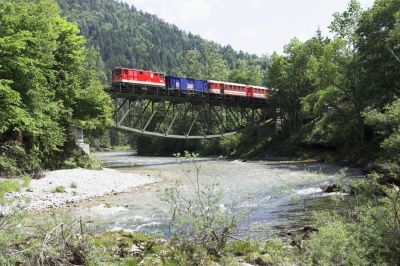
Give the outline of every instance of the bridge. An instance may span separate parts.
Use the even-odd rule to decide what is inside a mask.
[[[108,91],[113,99],[115,108],[113,118],[115,123],[113,127],[115,130],[147,136],[174,139],[188,139],[193,140],[219,138],[236,134],[240,131],[247,128],[264,125],[273,122],[270,115],[268,101],[264,99],[251,99],[244,97],[240,97],[224,95],[217,95],[179,94],[167,95],[164,88],[131,87],[121,84],[118,85],[114,84]]]

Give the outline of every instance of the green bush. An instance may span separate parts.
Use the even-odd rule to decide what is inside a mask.
[[[243,256],[249,253],[258,251],[258,247],[256,243],[253,241],[249,239],[248,240],[240,241],[236,241],[230,244],[231,249],[234,254],[238,256]]]
[[[319,228],[319,232],[313,235],[311,239],[305,244],[309,251],[310,258],[314,264],[319,265],[367,265],[364,248],[354,233],[354,227],[350,224],[346,223],[341,217],[332,215],[328,213],[321,213],[317,216]]]
[[[63,186],[59,186],[55,187],[52,191],[54,193],[65,193],[65,187]]]
[[[15,176],[17,173],[17,166],[16,161],[12,159],[5,156],[1,156],[0,154],[0,176]]]
[[[1,200],[3,200],[6,193],[9,192],[18,191],[20,190],[20,186],[18,182],[16,181],[4,180],[0,180],[0,206],[1,204]]]

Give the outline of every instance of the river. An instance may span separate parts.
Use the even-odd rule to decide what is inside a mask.
[[[278,160],[248,161],[230,160],[213,158],[198,158],[195,164],[199,166],[199,178],[202,185],[218,183],[223,192],[224,198],[222,207],[229,207],[235,201],[235,210],[244,211],[248,214],[245,221],[241,225],[238,234],[248,236],[254,233],[265,232],[280,230],[296,230],[309,223],[311,211],[338,207],[337,201],[332,198],[338,195],[324,193],[321,188],[338,181],[340,175],[344,170],[343,181],[347,182],[362,175],[360,170],[348,168],[343,170],[341,166],[311,162],[282,161]],[[109,167],[125,172],[131,172],[158,176],[160,182],[138,189],[133,192],[104,197],[81,204],[67,211],[73,216],[82,218],[87,222],[90,230],[94,232],[100,232],[112,230],[141,230],[153,232],[165,229],[171,215],[169,206],[160,200],[160,195],[165,188],[173,186],[176,179],[181,182],[181,189],[190,189],[196,172],[193,163],[180,163],[175,157],[146,157],[138,156],[133,152],[108,152],[94,154]]]

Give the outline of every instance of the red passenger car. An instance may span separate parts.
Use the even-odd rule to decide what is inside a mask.
[[[207,82],[208,84],[208,92],[212,94],[223,94],[223,85],[220,84],[223,82],[219,81],[208,80]]]
[[[242,97],[247,97],[249,96],[248,92],[249,92],[246,87],[247,86],[243,84],[231,83],[225,82],[223,83],[224,89],[224,94],[227,95]]]
[[[250,97],[250,91],[245,84],[233,83],[228,82],[216,81],[208,80],[208,89],[209,93],[214,94],[220,94],[232,96],[245,97]]]
[[[114,68],[112,76],[112,83],[118,83],[129,84],[146,87],[161,87],[165,88],[165,74],[157,72],[148,71],[135,69],[119,68]]]
[[[264,87],[248,85],[247,89],[250,91],[251,91],[251,97],[254,98],[263,99],[267,99],[270,93],[269,89],[268,89]]]

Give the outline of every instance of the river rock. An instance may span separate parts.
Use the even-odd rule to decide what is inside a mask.
[[[133,255],[139,255],[141,254],[141,250],[137,245],[133,244],[130,250]]]
[[[333,185],[330,185],[324,189],[323,188],[323,192],[328,193],[341,192],[341,188],[337,185],[335,184],[331,184]]]

